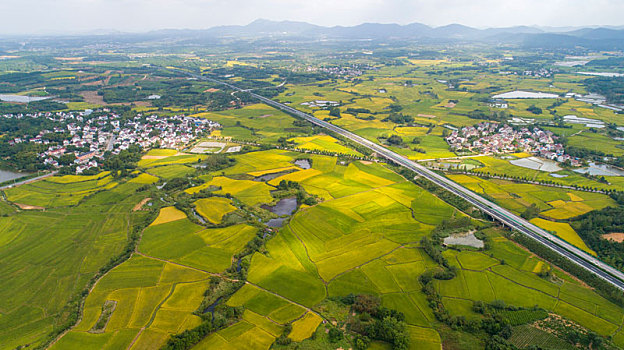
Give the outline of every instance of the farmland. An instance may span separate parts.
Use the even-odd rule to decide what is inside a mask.
[[[257,41],[246,49],[226,42],[218,49],[203,45],[164,55],[156,45],[147,52],[125,52],[123,48],[77,58],[30,60],[40,54],[34,49],[18,61],[2,60],[0,66],[38,71],[7,76],[2,88],[19,95],[59,96],[58,107],[114,131],[109,113],[129,122],[132,118],[190,116],[220,123],[211,132],[190,130],[183,136],[195,141],[142,150],[120,136],[109,155],[92,155],[99,165],[78,176],[72,159],[59,159],[59,168],[41,164],[43,171],[57,170],[60,175],[2,190],[0,207],[0,349],[48,347],[52,349],[349,349],[468,349],[495,348],[494,340],[520,347],[582,348],[592,336],[608,349],[624,347],[624,301],[605,288],[553,258],[463,202],[347,140],[252,99],[248,91],[270,97],[350,131],[437,170],[448,164],[466,167],[465,173],[443,170],[450,179],[504,207],[605,262],[599,238],[590,247],[585,233],[603,224],[591,212],[621,205],[624,176],[580,174],[570,163],[551,173],[513,165],[533,153],[483,154],[451,148],[445,138],[456,129],[484,122],[510,124],[513,118],[524,118],[513,129],[538,127],[562,137],[561,145],[583,168],[593,161],[621,167],[623,124],[616,112],[565,94],[591,92],[571,67],[552,68],[554,55],[504,48],[445,47],[444,52],[381,46],[365,53],[368,42],[341,42],[345,52],[330,40],[309,51]],[[16,159],[27,165],[44,145],[58,145],[71,124],[39,126],[28,118],[18,118],[25,130],[42,143],[24,144],[9,121],[0,134],[3,163]],[[558,99],[493,99],[492,95],[518,90],[558,94]],[[156,139],[170,136],[169,127],[149,123],[141,133]],[[447,244],[445,238],[469,235],[483,247]],[[41,106],[1,102],[2,109],[24,114]],[[241,86],[244,92],[182,74],[190,72]],[[605,127],[572,124],[562,118],[569,115],[595,119]],[[223,143],[218,155],[196,150],[202,142]],[[577,345],[555,328],[561,324],[578,331]],[[68,149],[80,157],[91,145]],[[285,214],[275,208],[290,202]],[[618,226],[606,234],[622,234]]]
[[[40,344],[50,331],[67,320],[69,310],[66,304],[78,294],[97,271],[114,256],[120,253],[125,245],[130,226],[139,221],[144,214],[130,211],[143,198],[141,193],[135,193],[132,187],[116,187],[116,192],[104,190],[85,199],[83,191],[92,191],[98,183],[111,180],[77,176],[52,178],[9,190],[9,197],[34,205],[54,206],[45,211],[27,210],[12,213],[8,216],[0,218],[0,255],[3,262],[2,277],[3,283],[0,292],[3,296],[0,308],[1,317],[0,348],[14,348],[23,343]],[[53,188],[66,190],[59,197],[47,191]],[[26,192],[28,188],[29,197],[19,197],[20,191]],[[75,204],[82,198],[82,203]]]
[[[488,180],[474,176],[462,175],[447,175],[450,179],[477,193],[486,195],[501,205],[520,215],[526,212],[531,208],[535,208],[536,214],[544,218],[535,218],[532,222],[545,230],[555,232],[559,237],[588,252],[595,255],[567,223],[555,222],[569,219],[593,211],[616,205],[614,201],[606,195],[602,194],[546,187],[527,184],[520,184],[505,180],[492,179]]]

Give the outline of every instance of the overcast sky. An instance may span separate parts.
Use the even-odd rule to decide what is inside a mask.
[[[456,23],[477,27],[501,27],[519,25],[560,26],[608,25],[624,25],[624,0],[0,0],[0,34],[11,34],[87,32],[102,29],[136,32],[167,28],[180,28],[199,29],[228,24],[246,24],[258,18],[303,21],[326,26],[359,24],[365,22],[394,23],[404,24],[418,22],[434,26]]]

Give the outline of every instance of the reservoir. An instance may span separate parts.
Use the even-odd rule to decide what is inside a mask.
[[[540,92],[515,91],[514,91],[510,91],[512,92],[508,92],[492,96],[493,99],[554,99],[559,97],[559,95],[555,94]]]
[[[6,102],[27,103],[37,101],[39,101],[51,98],[52,97],[40,97],[26,96],[18,95],[4,94],[0,94],[0,100]]]

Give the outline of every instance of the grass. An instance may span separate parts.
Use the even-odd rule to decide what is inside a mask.
[[[211,197],[209,198],[203,198],[196,201],[194,203],[198,214],[205,218],[208,221],[214,224],[220,224],[223,216],[238,209],[233,206],[231,200],[226,198],[218,197]]]

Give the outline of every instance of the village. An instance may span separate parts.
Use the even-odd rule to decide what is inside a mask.
[[[132,145],[137,145],[146,150],[153,147],[176,148],[183,148],[198,137],[220,127],[220,124],[206,119],[178,115],[167,117],[138,114],[132,118],[123,118],[119,115],[105,109],[97,111],[89,110],[78,112],[35,113],[29,114],[5,114],[0,117],[20,119],[25,118],[41,118],[54,122],[55,127],[40,130],[38,135],[18,137],[8,141],[10,145],[29,142],[49,146],[38,155],[42,162],[52,168],[59,168],[65,165],[75,165],[77,174],[98,166],[98,161],[103,159],[110,155],[115,155],[128,148]],[[70,164],[66,162],[69,158]]]
[[[517,152],[526,152],[544,158],[556,161],[561,163],[566,162],[573,166],[581,166],[580,162],[576,159],[571,157],[565,153],[563,145],[558,142],[558,137],[548,130],[542,130],[536,127],[530,128],[526,127],[520,128],[513,128],[509,125],[489,122],[483,122],[473,126],[464,127],[458,130],[454,130],[446,139],[452,151],[457,152],[471,152],[486,155],[501,154]]]

